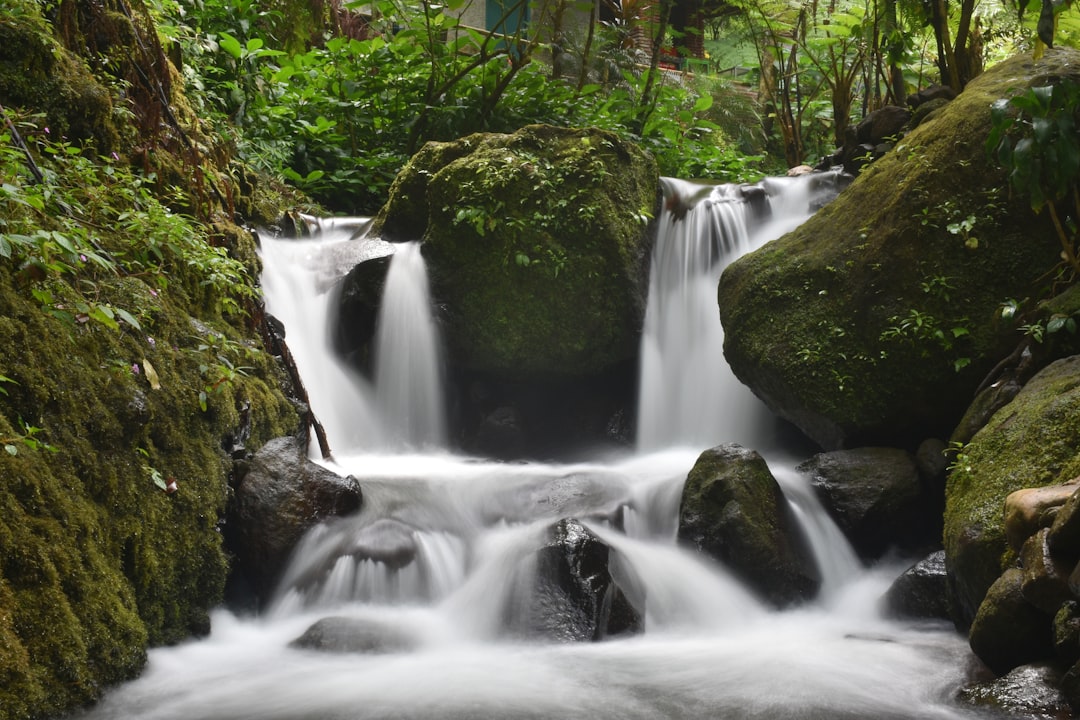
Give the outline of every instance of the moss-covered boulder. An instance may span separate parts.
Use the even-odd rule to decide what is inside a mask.
[[[722,562],[759,595],[779,607],[809,599],[815,594],[820,583],[819,575],[792,517],[782,491],[763,458],[756,452],[735,444],[726,444],[703,452],[688,475],[681,499],[678,537],[680,542]]]
[[[635,357],[646,298],[650,218],[656,214],[659,189],[656,163],[642,151],[607,132],[530,126],[510,135],[474,135],[449,144],[428,145],[403,170],[373,231],[401,239],[422,239],[436,299],[445,306],[445,335],[453,363],[511,378],[543,376],[580,376],[598,373]]]
[[[1057,263],[1060,250],[1046,214],[1035,216],[1019,197],[1010,197],[1004,173],[988,158],[985,148],[992,102],[1057,76],[1077,74],[1080,52],[1057,48],[1037,62],[1024,55],[999,64],[971,82],[960,96],[909,134],[902,143],[871,166],[837,198],[794,232],[731,264],[720,279],[719,304],[725,331],[725,354],[736,375],[781,416],[791,421],[825,449],[877,444],[913,447],[926,437],[947,438],[983,378],[1018,342],[1015,328],[994,321],[997,310],[1008,298],[1048,297],[1044,274]]]
[[[657,166],[649,154],[607,132],[595,129],[577,130],[535,125],[510,134],[476,134],[451,143],[429,143],[403,168],[370,232],[388,240],[421,240],[446,346],[455,426],[462,428],[462,446],[500,456],[548,454],[577,441],[594,441],[620,422],[612,418],[629,415],[634,395],[636,359],[647,294],[649,256],[660,196]],[[491,443],[484,428],[503,427],[507,417],[515,418],[511,441]]]
[[[1016,490],[1065,483],[1080,475],[1080,449],[1075,441],[1080,435],[1080,355],[1054,362],[1036,375],[1011,402],[998,411],[957,457],[947,481],[944,538],[949,574],[950,595],[955,616],[963,624],[970,623],[990,587],[1016,558],[1016,551],[1010,547],[1005,527],[1005,499]]]

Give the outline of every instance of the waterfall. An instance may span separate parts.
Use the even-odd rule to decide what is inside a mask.
[[[419,246],[356,242],[354,222],[325,223],[320,237],[303,241],[264,240],[264,280],[269,311],[283,321],[314,410],[326,427],[335,455],[323,465],[360,480],[364,501],[358,513],[316,525],[297,546],[269,609],[254,619],[218,610],[208,639],[153,650],[144,676],[111,692],[84,720],[327,720],[549,720],[577,716],[606,720],[815,720],[870,717],[894,720],[970,720],[980,714],[959,708],[949,698],[964,679],[969,649],[949,626],[884,619],[875,606],[897,569],[865,571],[786,456],[767,434],[770,414],[727,370],[716,303],[716,283],[726,263],[805,220],[815,203],[808,179],[775,179],[750,188],[709,187],[665,179],[669,210],[659,220],[642,351],[639,448],[624,455],[574,463],[506,463],[430,450],[445,440],[438,343]],[[680,498],[687,473],[704,448],[733,440],[763,450],[817,558],[823,581],[820,599],[782,612],[763,603],[725,567],[677,544]],[[371,381],[330,353],[328,329],[343,265],[392,251],[376,332]],[[580,588],[568,574],[602,586],[604,573],[589,563],[601,552],[611,580],[598,617],[611,610],[614,590],[623,594],[622,612],[640,614],[638,631],[590,642],[566,642],[558,628],[582,621],[588,605],[563,602]],[[553,530],[573,521],[597,543],[580,550],[552,544]],[[338,634],[320,650],[317,639],[329,626]],[[562,574],[539,576],[552,562],[565,564]]]
[[[391,261],[379,315],[376,341],[375,382],[377,404],[390,435],[410,447],[444,447],[446,439],[445,414],[443,397],[442,360],[437,327],[433,316],[426,267],[418,242],[399,244]]]
[[[326,429],[332,451],[440,448],[447,442],[440,340],[433,314],[425,263],[418,243],[389,244],[357,235],[358,222],[341,222],[316,224],[314,237],[302,240],[267,237],[260,243],[264,262],[263,283],[268,312],[279,319],[285,327],[287,341],[303,378],[313,411]],[[342,285],[341,279],[354,263],[391,255],[377,325],[373,380],[368,380],[334,351],[331,340]]]
[[[723,333],[716,302],[716,287],[721,273],[729,262],[802,223],[812,212],[815,199],[811,183],[801,178],[772,179],[756,186],[753,200],[744,187],[731,185],[706,186],[664,178],[666,203],[676,210],[663,213],[653,254],[649,293],[641,345],[638,426],[638,449],[648,451],[679,444],[705,448],[723,442],[739,442],[751,447],[760,444],[767,416],[758,411],[760,403],[734,376],[723,359]]]

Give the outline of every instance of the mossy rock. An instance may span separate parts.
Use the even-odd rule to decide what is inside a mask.
[[[950,597],[954,615],[961,624],[970,623],[990,587],[1015,559],[1005,533],[1004,503],[1007,496],[1017,490],[1066,482],[1080,476],[1080,452],[1075,439],[1080,436],[1080,356],[1074,356],[1053,363],[1036,375],[1010,403],[997,411],[958,456],[947,481],[944,538],[949,574]]]
[[[792,517],[782,491],[763,458],[756,452],[735,444],[726,444],[703,452],[689,473],[681,498],[678,536],[680,541],[725,564],[758,594],[780,607],[807,600],[816,593],[820,582],[819,575]]]
[[[781,416],[791,421],[826,450],[875,444],[913,447],[927,437],[947,438],[983,378],[1020,340],[1015,328],[993,321],[1001,303],[1010,298],[1047,297],[1050,290],[1041,284],[1061,251],[1046,213],[1037,216],[1018,198],[1010,197],[1004,172],[988,158],[984,144],[989,131],[991,102],[1054,76],[1077,73],[1080,52],[1056,48],[1037,62],[1025,55],[999,64],[970,83],[961,95],[909,134],[897,148],[877,161],[835,200],[793,232],[736,261],[722,274],[718,300],[725,331],[725,354],[735,374]],[[975,224],[965,232],[957,224],[970,216]]]
[[[390,239],[422,239],[436,300],[444,310],[444,332],[453,366],[506,379],[590,376],[635,358],[647,291],[647,270],[652,224],[659,201],[658,170],[651,156],[605,131],[529,126],[513,134],[476,134],[451,143],[427,145],[402,171],[373,230]]]

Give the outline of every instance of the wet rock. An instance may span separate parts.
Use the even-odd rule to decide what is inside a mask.
[[[648,290],[648,266],[660,204],[659,177],[654,159],[639,148],[601,129],[578,130],[532,125],[511,134],[479,133],[450,143],[427,143],[399,173],[371,231],[388,239],[422,240],[445,345],[453,427],[461,428],[461,446],[469,450],[480,425],[497,406],[514,407],[529,441],[518,456],[551,457],[569,444],[574,451],[591,442],[605,442],[609,418],[634,406],[636,366]],[[497,391],[494,406],[472,404],[468,387],[479,379]]]
[[[940,525],[929,512],[918,469],[912,456],[905,451],[892,448],[860,448],[818,454],[797,467],[797,471],[808,475],[812,486],[825,507],[862,558],[876,559],[891,548],[911,549],[923,545],[932,545],[940,535]]]
[[[1044,664],[1034,664],[1018,667],[1003,677],[969,686],[960,691],[958,699],[969,704],[998,711],[1012,717],[1034,720],[1067,720],[1073,716],[1065,694],[1059,688],[1061,681],[1061,672],[1052,666]]]
[[[257,596],[268,597],[293,548],[307,530],[324,519],[351,514],[360,508],[362,497],[359,483],[352,477],[341,477],[307,459],[302,444],[296,437],[271,439],[254,455],[246,473],[240,480],[229,508],[225,530],[226,544],[236,557],[236,572],[247,579]]]
[[[534,582],[531,591],[525,590],[524,605],[516,609],[510,619],[510,631],[533,637],[563,642],[583,642],[600,640],[610,636],[641,632],[644,618],[631,604],[612,576],[610,548],[575,519],[565,519],[548,528],[548,542],[537,551]]]
[[[1051,553],[1048,541],[1048,529],[1044,528],[1030,537],[1023,545],[1020,555],[1020,565],[1023,573],[1022,594],[1027,601],[1048,615],[1056,614],[1061,605],[1073,597],[1068,584],[1069,575],[1073,568],[1073,564],[1067,564],[1054,557]]]
[[[908,569],[895,580],[883,598],[883,606],[888,614],[899,617],[949,619],[948,607],[946,597],[946,578],[945,555],[942,549],[929,555]]]
[[[350,554],[360,560],[368,560],[385,564],[387,567],[397,569],[405,566],[415,560],[417,547],[414,528],[394,519],[382,518],[366,526],[350,538]]]
[[[736,444],[728,444],[704,451],[690,472],[683,491],[680,512],[679,541],[723,562],[757,592],[780,607],[808,599],[816,593],[820,580],[792,518],[782,492],[760,454]]]
[[[393,653],[411,649],[416,645],[415,640],[399,630],[369,619],[333,616],[321,619],[308,628],[302,635],[290,643],[291,647],[334,653],[355,653],[372,654]]]
[[[355,265],[341,281],[341,287],[332,336],[334,350],[341,356],[349,360],[350,364],[363,373],[371,373],[375,349],[374,344],[380,305],[392,254],[370,259]]]
[[[1051,657],[1053,653],[1051,618],[1028,602],[1023,595],[1023,572],[1017,568],[1010,568],[990,588],[977,613],[969,633],[969,642],[972,649],[981,660],[997,674],[1002,675],[1019,666]]]

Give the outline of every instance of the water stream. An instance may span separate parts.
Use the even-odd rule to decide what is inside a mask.
[[[765,409],[726,370],[715,285],[725,263],[805,220],[813,205],[808,181],[783,179],[764,184],[768,214],[755,213],[734,188],[705,189],[672,181],[667,191],[708,196],[678,218],[665,214],[655,252],[643,347],[638,448],[621,456],[571,464],[505,463],[460,456],[445,449],[437,331],[425,306],[425,272],[417,246],[397,247],[384,297],[374,384],[338,363],[328,351],[327,310],[334,298],[323,261],[348,243],[349,232],[326,231],[318,241],[265,241],[265,285],[271,312],[284,321],[312,403],[336,453],[330,467],[363,479],[364,505],[359,514],[317,527],[303,540],[271,606],[255,617],[215,611],[210,637],[153,651],[144,676],[112,692],[86,717],[95,720],[390,720],[552,720],[571,717],[597,720],[814,719],[920,719],[973,717],[950,698],[966,675],[971,652],[949,625],[888,620],[879,613],[878,600],[902,566],[864,568],[796,473]],[[675,543],[681,486],[701,449],[735,440],[765,453],[815,551],[824,582],[819,600],[783,613],[770,609],[721,566]],[[587,644],[549,641],[515,631],[536,617],[531,597],[537,550],[548,527],[563,518],[579,518],[612,549],[626,596],[643,604],[644,632]],[[291,646],[313,623],[340,617],[372,636],[378,652],[322,653]]]

